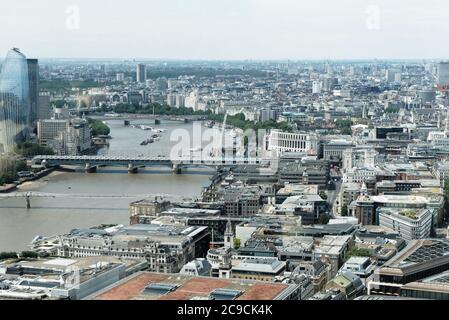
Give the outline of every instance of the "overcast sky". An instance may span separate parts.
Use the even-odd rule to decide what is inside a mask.
[[[103,58],[197,59],[360,59],[383,58],[449,58],[449,1],[445,0],[277,0],[41,0],[0,0],[0,56],[4,57],[9,48],[18,46],[28,57]]]

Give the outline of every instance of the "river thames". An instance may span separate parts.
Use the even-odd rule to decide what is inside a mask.
[[[32,191],[66,196],[59,196],[48,198],[31,198],[31,209],[26,209],[25,198],[12,198],[0,199],[0,251],[15,251],[26,250],[29,243],[36,235],[49,236],[65,233],[74,228],[85,228],[103,224],[128,224],[128,206],[130,202],[141,199],[141,195],[164,194],[170,194],[177,195],[181,198],[193,198],[199,196],[203,187],[210,185],[210,178],[214,172],[209,169],[191,169],[185,170],[179,175],[173,174],[170,168],[153,168],[139,169],[139,174],[128,174],[127,168],[113,168],[107,167],[98,169],[97,173],[88,174],[81,170],[72,173],[68,172],[56,172],[37,181],[21,185],[18,191]],[[164,121],[159,125],[155,126],[152,120],[134,120],[132,124],[153,126],[164,130],[159,141],[141,147],[141,142],[149,137],[152,132],[129,126],[125,127],[122,120],[106,120],[112,135],[109,148],[100,149],[99,154],[117,155],[135,155],[168,156],[174,143],[170,141],[170,135],[174,130],[183,129],[192,132],[193,128],[193,123],[187,123]],[[71,198],[69,195],[90,194],[93,198]],[[117,198],[95,198],[95,195],[117,195]],[[122,199],[120,195],[128,195]]]

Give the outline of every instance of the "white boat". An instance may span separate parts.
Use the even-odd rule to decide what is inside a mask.
[[[140,125],[140,128],[143,130],[153,130],[153,128],[149,126],[144,125]]]
[[[107,113],[106,112],[105,117],[119,117],[120,115],[121,114],[113,113]]]

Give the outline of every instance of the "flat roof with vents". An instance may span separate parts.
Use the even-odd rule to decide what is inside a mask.
[[[87,299],[102,300],[209,300],[274,300],[278,299],[282,300],[291,298],[296,299],[299,294],[299,286],[295,284],[272,283],[263,281],[259,281],[240,279],[225,279],[175,274],[166,274],[150,272],[139,272],[121,280],[112,286],[107,288],[92,295]]]
[[[227,289],[219,288],[220,289],[216,289],[210,293],[210,297],[214,299],[215,300],[234,300],[238,297],[243,294],[244,291],[240,290]]]

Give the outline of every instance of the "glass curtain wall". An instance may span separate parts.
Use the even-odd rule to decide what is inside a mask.
[[[28,69],[26,57],[18,49],[14,48],[9,51],[3,63],[0,75],[0,154],[4,154],[11,153],[14,149],[15,145],[25,140],[29,137],[30,110],[29,83],[28,78]]]

